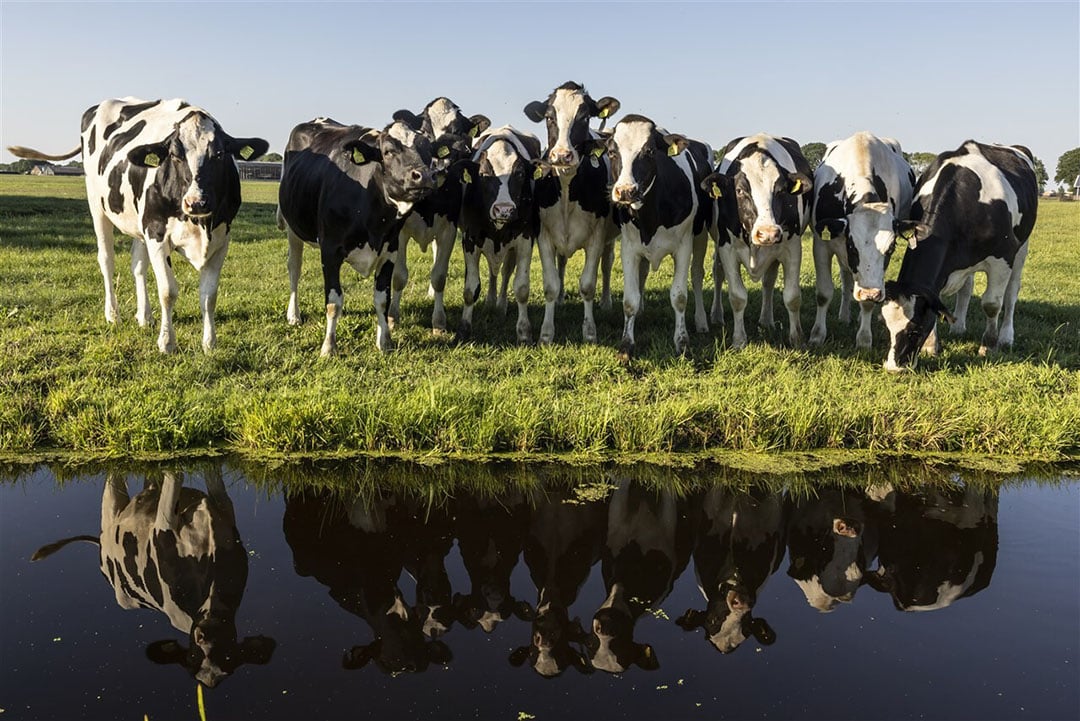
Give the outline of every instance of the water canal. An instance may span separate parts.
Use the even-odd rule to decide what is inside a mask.
[[[197,719],[200,683],[206,719],[645,719],[820,718],[1059,719],[1080,717],[1080,480],[1065,471],[998,476],[926,466],[762,478],[723,469],[665,470],[649,466],[586,468],[516,465],[419,467],[377,462],[296,469],[223,461],[192,465],[66,469],[48,466],[6,468],[0,486],[0,602],[6,622],[0,631],[0,710],[7,719]]]

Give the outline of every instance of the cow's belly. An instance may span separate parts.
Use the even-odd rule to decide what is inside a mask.
[[[382,265],[383,262],[388,259],[390,254],[384,250],[379,252],[368,245],[364,245],[354,249],[345,257],[345,261],[363,277],[369,277],[374,269]]]
[[[939,295],[950,295],[956,293],[961,288],[968,277],[978,272],[987,273],[988,278],[996,275],[1000,277],[1008,277],[1008,271],[1010,267],[1007,261],[1002,258],[988,257],[976,264],[966,268],[955,270],[949,274]]]
[[[692,226],[690,221],[673,228],[661,228],[657,230],[647,244],[641,242],[640,231],[635,227],[627,225],[623,229],[623,253],[629,252],[648,260],[652,269],[656,270],[664,258],[668,256],[674,256],[682,246],[687,245],[692,241],[691,234]]]
[[[605,219],[591,213],[575,210],[574,206],[566,207],[562,203],[540,211],[542,233],[540,237],[542,242],[550,242],[554,250],[560,255],[568,257],[587,246],[591,240],[602,236]]]

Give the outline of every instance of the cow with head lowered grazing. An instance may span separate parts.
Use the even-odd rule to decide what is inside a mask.
[[[789,342],[799,347],[803,340],[800,318],[801,292],[799,281],[802,254],[801,235],[809,221],[810,193],[813,186],[810,168],[795,140],[762,134],[732,140],[725,148],[717,171],[702,184],[719,203],[717,250],[713,267],[716,286],[713,308],[714,321],[720,313],[719,290],[721,276],[727,281],[733,317],[732,347],[741,348],[747,344],[744,316],[748,295],[739,267],[745,267],[751,279],[763,283],[762,301],[759,324],[770,329],[773,323],[773,291],[778,270],[782,267],[784,275],[783,300],[789,316]]]
[[[375,275],[374,303],[377,323],[376,346],[384,352],[391,348],[387,313],[401,227],[415,204],[429,195],[437,184],[431,161],[453,140],[443,139],[433,143],[401,119],[380,130],[354,125],[347,126],[323,117],[294,127],[286,147],[279,193],[278,226],[288,232],[290,296],[286,317],[292,325],[300,322],[297,294],[304,242],[318,246],[322,261],[327,328],[321,352],[324,356],[336,353],[336,327],[344,303],[339,271],[345,261],[363,276]]]
[[[7,149],[19,158],[61,161],[82,153],[88,202],[98,246],[98,261],[105,285],[105,318],[110,324],[118,320],[118,306],[114,290],[114,228],[133,238],[131,268],[134,276],[137,302],[136,320],[144,328],[152,321],[145,276],[148,264],[154,269],[162,315],[157,344],[162,353],[171,353],[177,348],[172,314],[178,291],[170,260],[174,250],[182,254],[199,272],[199,303],[203,318],[202,348],[208,352],[217,343],[214,317],[221,269],[228,250],[230,226],[240,206],[240,181],[234,158],[251,159],[265,154],[269,144],[260,138],[233,138],[207,112],[180,99],[145,101],[129,97],[104,101],[84,112],[80,147],[61,155],[49,155],[22,146]]]

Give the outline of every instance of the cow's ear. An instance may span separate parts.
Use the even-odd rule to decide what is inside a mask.
[[[447,172],[449,176],[459,180],[466,185],[473,183],[479,174],[479,163],[470,159],[463,159],[454,163]]]
[[[415,132],[420,130],[422,126],[422,119],[407,109],[400,109],[392,115],[393,121],[402,123]]]
[[[342,661],[342,667],[347,670],[354,670],[362,668],[377,655],[380,640],[376,641],[366,646],[355,646],[344,654]]]
[[[134,148],[128,153],[128,161],[135,166],[146,168],[158,168],[165,160],[169,154],[169,142],[141,145]]]
[[[659,662],[650,644],[641,644],[638,646],[639,654],[636,660],[637,665],[643,670],[652,671],[659,669]]]
[[[929,226],[921,222],[909,220],[896,220],[893,225],[894,233],[908,242],[909,248],[915,249],[919,240],[926,238],[929,233]]]
[[[619,110],[621,106],[620,102],[616,99],[609,96],[605,96],[594,103],[595,107],[595,111],[594,115],[602,119],[608,118]]]
[[[443,160],[449,157],[453,154],[460,155],[469,149],[469,144],[463,137],[452,134],[443,134],[433,142],[431,147],[433,159]]]
[[[764,619],[756,618],[751,623],[751,631],[755,639],[763,645],[772,645],[776,639],[776,634],[768,623]]]
[[[823,240],[828,241],[841,236],[847,231],[847,219],[840,218],[840,219],[819,220],[815,226],[815,231]]]
[[[802,195],[810,192],[813,188],[813,182],[811,178],[800,172],[792,173],[790,177],[789,193],[796,195]]]
[[[700,183],[700,187],[714,200],[720,199],[729,193],[731,185],[731,181],[729,177],[722,173],[714,172],[705,177]]]
[[[533,178],[535,180],[540,180],[550,175],[553,171],[553,167],[549,162],[542,160],[534,160],[533,163],[534,167]]]
[[[468,132],[469,136],[474,138],[477,137],[491,126],[491,121],[485,116],[481,114],[477,114],[469,117],[470,128]]]
[[[269,637],[258,635],[260,636],[247,637],[241,642],[240,647],[241,656],[244,663],[262,665],[267,664],[270,660],[273,653],[276,648],[276,641]]]
[[[542,122],[546,115],[548,106],[546,102],[536,101],[532,101],[525,106],[524,113],[528,119],[534,122]]]
[[[226,152],[237,158],[247,161],[256,159],[266,154],[270,145],[266,140],[259,138],[232,138],[230,137],[226,144]]]
[[[516,648],[509,656],[508,660],[511,666],[515,667],[519,667],[524,664],[524,663],[528,657],[530,651],[530,647],[526,646]]]
[[[164,665],[178,663],[183,663],[187,654],[187,649],[174,640],[162,640],[150,643],[146,649],[146,654],[149,660],[157,664]]]
[[[674,622],[685,631],[690,631],[695,629],[704,627],[705,613],[693,609],[689,609],[680,617]]]
[[[350,141],[342,147],[353,164],[362,165],[372,162],[377,162],[381,161],[381,152],[377,144],[362,138]]]
[[[591,138],[585,141],[581,146],[580,151],[582,155],[600,157],[607,151],[608,141],[604,136],[599,138]]]
[[[684,151],[688,146],[689,142],[687,138],[680,134],[667,134],[663,136],[663,143],[669,156],[675,156]]]
[[[452,659],[452,653],[450,648],[443,641],[434,641],[427,645],[426,654],[429,662],[441,665],[448,665]]]

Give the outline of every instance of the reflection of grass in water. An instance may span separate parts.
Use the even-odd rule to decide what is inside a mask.
[[[410,248],[412,279],[405,292],[394,353],[384,356],[373,349],[371,282],[343,273],[349,313],[341,323],[338,358],[317,359],[324,329],[318,254],[308,251],[300,290],[305,323],[293,328],[284,322],[286,241],[274,223],[275,183],[248,183],[224,270],[218,306],[218,349],[202,354],[196,273],[183,259],[173,259],[179,287],[175,316],[180,352],[165,358],[155,350],[155,331],[136,327],[126,240],[118,238],[117,274],[122,323],[110,328],[102,317],[102,286],[81,179],[4,176],[0,178],[0,267],[6,268],[0,288],[0,453],[26,453],[55,448],[117,456],[226,449],[262,457],[300,454],[399,453],[423,460],[515,454],[541,459],[554,454],[589,461],[723,454],[722,462],[749,469],[781,472],[832,463],[817,452],[990,454],[1049,459],[1080,454],[1080,261],[1073,247],[1080,225],[1080,206],[1043,202],[1021,291],[1015,351],[986,361],[976,356],[983,320],[974,301],[967,336],[953,338],[943,329],[944,355],[921,363],[922,371],[897,377],[881,372],[885,329],[876,322],[877,345],[869,355],[854,351],[854,327],[830,326],[830,340],[822,350],[796,351],[780,346],[783,331],[752,332],[751,347],[728,352],[722,332],[693,335],[688,358],[672,357],[669,262],[649,278],[645,316],[638,322],[641,355],[629,368],[619,363],[614,348],[621,334],[620,273],[615,270],[615,307],[598,311],[599,346],[580,344],[581,301],[575,292],[582,256],[572,258],[567,275],[570,298],[558,311],[555,347],[516,347],[513,318],[478,308],[472,344],[431,337],[426,275],[431,259]],[[451,327],[460,315],[463,265],[459,248],[452,259],[446,299]],[[803,326],[810,328],[815,306],[809,249],[803,263]],[[533,266],[532,318],[537,333],[542,292],[538,258]],[[747,318],[756,319],[761,293],[752,289]],[[806,453],[800,457],[777,457],[779,451]]]

